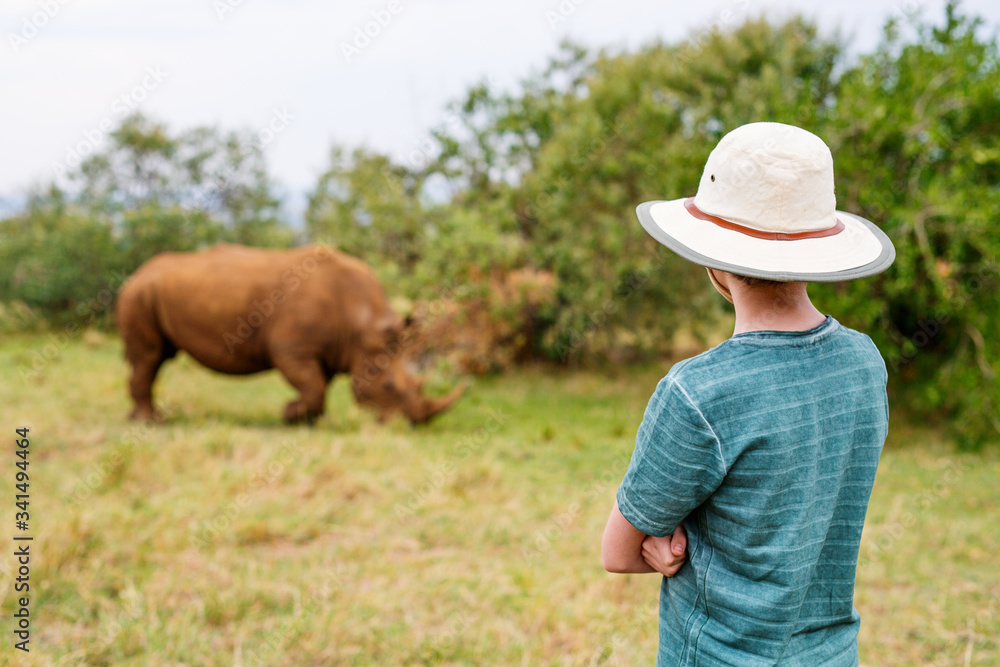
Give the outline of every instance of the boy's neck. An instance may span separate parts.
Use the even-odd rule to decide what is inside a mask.
[[[765,330],[786,331],[803,331],[817,327],[825,321],[825,317],[811,302],[808,296],[805,283],[791,283],[775,288],[751,288],[736,281],[729,281],[736,315],[734,334]]]

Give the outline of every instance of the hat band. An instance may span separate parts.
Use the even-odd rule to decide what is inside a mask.
[[[786,241],[828,237],[838,234],[845,229],[844,223],[837,219],[836,224],[829,228],[821,230],[789,233],[763,231],[744,226],[706,213],[696,207],[693,196],[684,200],[685,209],[695,218],[710,222],[725,229],[738,232],[755,238],[767,240]]]

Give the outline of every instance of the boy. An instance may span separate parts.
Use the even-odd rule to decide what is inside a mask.
[[[662,572],[657,665],[792,665],[836,667],[858,665],[858,615],[853,606],[854,579],[862,527],[888,422],[885,364],[869,338],[820,313],[809,300],[805,283],[839,281],[873,275],[886,269],[896,256],[890,240],[870,222],[835,208],[832,155],[822,139],[797,127],[775,123],[751,123],[726,134],[709,157],[695,198],[641,204],[637,210],[641,224],[656,240],[686,258],[706,267],[715,288],[736,306],[734,336],[703,354],[677,363],[655,389],[639,429],[634,452],[603,536],[602,557],[605,568],[614,572]]]

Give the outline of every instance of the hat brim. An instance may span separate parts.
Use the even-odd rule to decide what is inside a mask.
[[[650,236],[682,257],[699,265],[742,275],[778,281],[833,282],[856,279],[880,273],[891,265],[895,257],[895,250],[889,238],[872,222],[853,214],[837,210],[836,216],[844,225],[844,230],[832,236],[794,240],[774,240],[758,238],[694,217],[684,205],[684,199],[667,201],[658,200],[641,203],[636,210],[639,221]]]

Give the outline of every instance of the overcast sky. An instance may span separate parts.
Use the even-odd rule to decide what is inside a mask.
[[[444,121],[446,104],[481,79],[506,89],[542,65],[564,37],[595,47],[634,48],[656,38],[673,41],[714,24],[734,24],[763,12],[778,18],[797,11],[815,17],[825,32],[840,28],[854,39],[854,51],[874,48],[885,18],[917,10],[940,22],[944,1],[880,0],[708,0],[696,3],[643,0],[359,0],[352,2],[297,0],[4,0],[0,14],[4,35],[0,50],[0,199],[18,195],[32,185],[49,182],[74,149],[85,151],[130,109],[137,108],[177,129],[202,124],[275,131],[266,149],[273,176],[285,187],[298,192],[312,187],[326,165],[331,144],[368,145],[402,158],[420,149],[430,129]],[[965,10],[984,16],[993,27],[1000,23],[1000,4],[992,0],[965,0]]]

